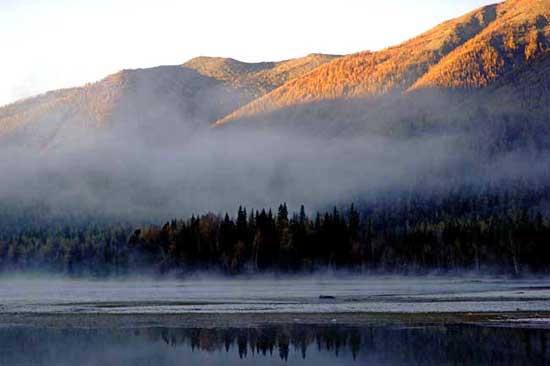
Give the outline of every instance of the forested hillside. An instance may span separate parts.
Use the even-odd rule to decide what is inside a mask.
[[[369,99],[395,95],[406,95],[415,90],[434,89],[446,93],[466,93],[450,103],[454,113],[460,113],[456,109],[471,109],[492,101],[478,100],[480,90],[491,87],[496,83],[506,83],[514,92],[513,99],[524,99],[534,91],[541,90],[535,85],[525,84],[523,88],[517,88],[513,75],[529,67],[547,54],[550,43],[550,0],[509,0],[503,3],[487,6],[442,24],[421,35],[399,45],[377,52],[362,52],[340,58],[286,84],[219,120],[216,125],[241,120],[285,122],[290,114],[297,125],[303,120],[314,120],[331,108],[323,108],[323,102],[328,105],[332,100]],[[371,113],[372,108],[360,110],[351,115],[342,107],[339,123],[345,126],[350,121],[362,123],[361,115]],[[391,102],[383,106],[376,105],[374,114],[394,113]],[[435,98],[430,105],[429,113],[437,112],[440,101]],[[460,102],[465,97],[471,101],[465,105]],[[320,118],[319,124],[323,127],[324,118]],[[431,119],[436,124],[439,115]],[[415,101],[414,93],[410,98]]]
[[[336,57],[328,55],[315,54],[300,58],[278,62],[246,63],[231,59],[202,57],[193,59],[180,66],[163,66],[147,69],[123,70],[99,81],[81,87],[55,91],[14,103],[0,108],[0,142],[4,145],[26,145],[30,147],[77,147],[83,142],[117,131],[116,140],[130,136],[156,144],[177,135],[177,141],[187,140],[196,130],[204,129],[211,123],[252,100]]]

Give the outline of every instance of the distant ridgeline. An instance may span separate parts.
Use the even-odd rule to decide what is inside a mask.
[[[237,216],[208,214],[169,222],[163,225],[141,228],[91,220],[50,222],[28,221],[23,217],[9,223],[7,212],[2,215],[0,235],[0,269],[4,271],[30,271],[39,270],[76,275],[106,276],[133,273],[179,274],[203,270],[211,270],[229,274],[257,272],[304,272],[329,269],[360,271],[414,272],[468,270],[519,275],[530,273],[550,274],[550,188],[520,188],[502,190],[472,190],[465,188],[444,194],[420,195],[412,193],[381,198],[344,209],[336,208],[309,216],[303,208],[291,215],[285,203],[275,211],[238,209]]]

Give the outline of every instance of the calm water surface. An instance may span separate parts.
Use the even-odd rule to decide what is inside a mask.
[[[472,326],[376,327],[363,327],[287,325],[249,328],[203,329],[164,328],[108,329],[63,329],[20,327],[0,329],[0,364],[7,366],[75,365],[128,366],[153,365],[158,366],[173,365],[390,365],[547,365],[550,361],[550,332],[546,330]]]
[[[550,284],[544,279],[525,280],[461,277],[392,277],[385,276],[357,277],[319,276],[284,278],[224,279],[208,277],[158,281],[138,279],[102,281],[20,276],[16,277],[0,277],[0,366],[82,366],[248,365],[474,365],[550,365],[550,314]],[[421,322],[421,326],[405,322],[359,323],[355,320],[340,323],[336,320],[344,314],[353,320],[358,313],[381,318],[382,314],[423,317],[423,313],[452,314],[459,312],[512,312],[522,317],[498,322]],[[245,319],[248,313],[261,321],[232,326],[220,319]],[[317,323],[301,321],[312,314],[322,320]],[[169,319],[184,316],[192,321],[178,323]],[[271,314],[284,322],[268,322]],[[202,324],[193,320],[202,316]],[[204,323],[204,317],[214,319]]]

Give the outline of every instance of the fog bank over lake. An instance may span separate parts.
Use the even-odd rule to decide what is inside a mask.
[[[60,314],[78,313],[119,314],[182,314],[205,313],[228,314],[257,313],[432,313],[499,311],[542,311],[550,309],[550,287],[545,279],[524,279],[430,276],[349,276],[327,274],[304,276],[271,276],[226,278],[213,276],[195,276],[184,279],[156,280],[141,278],[134,278],[105,280],[69,279],[63,277],[17,276],[0,277],[0,310],[5,313],[37,313]]]

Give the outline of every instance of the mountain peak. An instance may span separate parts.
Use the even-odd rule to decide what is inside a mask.
[[[321,66],[309,73],[288,83],[259,99],[216,122],[217,126],[233,120],[250,117],[255,115],[306,103],[329,99],[367,97],[405,91],[419,78],[451,51],[460,46],[476,35],[496,19],[497,5],[490,5],[471,12],[461,17],[445,22],[431,30],[404,43],[378,52],[365,51],[335,59],[334,61]]]
[[[215,126],[236,120],[253,118],[257,116],[324,100],[367,98],[429,88],[459,89],[487,87],[507,73],[521,67],[550,50],[550,0],[509,0],[506,2],[485,6],[454,19],[447,21],[424,33],[401,44],[376,52],[362,52],[342,57],[324,65],[301,77],[297,78],[217,121]]]
[[[501,76],[541,55],[550,47],[550,0],[509,0],[498,6],[497,11],[498,17],[493,23],[463,45],[450,53],[414,84],[411,89],[432,88],[476,88],[488,86]]]

